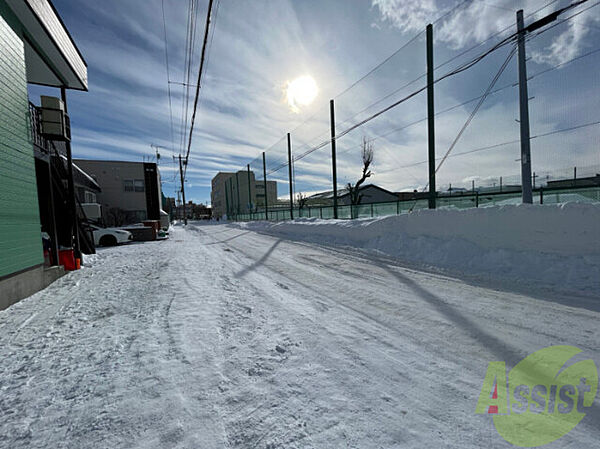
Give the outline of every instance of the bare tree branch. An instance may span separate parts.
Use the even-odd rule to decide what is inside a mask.
[[[296,202],[297,202],[299,209],[303,209],[305,207],[307,200],[307,196],[301,192],[297,194]]]
[[[346,186],[349,192],[352,205],[359,205],[363,195],[359,194],[360,187],[366,180],[368,178],[372,176],[372,172],[370,171],[370,167],[373,161],[374,155],[373,143],[363,136],[363,139],[361,153],[363,165],[362,170],[362,174],[359,180],[353,186],[350,182]]]

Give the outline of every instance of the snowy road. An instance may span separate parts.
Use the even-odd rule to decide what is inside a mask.
[[[511,367],[530,353],[550,345],[565,344],[577,346],[600,367],[600,302],[553,296],[538,290],[529,295],[491,288],[403,266],[394,260],[353,251],[287,241],[233,227],[190,225],[187,230],[175,228],[170,240],[101,250],[93,265],[63,278],[48,289],[0,313],[0,447],[143,448],[277,448],[447,448],[512,447],[496,433],[491,418],[473,413],[489,361],[504,360]],[[600,448],[600,401],[597,397],[591,413],[570,433],[547,448]]]

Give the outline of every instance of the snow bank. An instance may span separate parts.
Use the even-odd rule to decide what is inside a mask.
[[[395,257],[407,262],[436,267],[446,271],[466,273],[480,277],[514,280],[596,296],[600,296],[600,205],[569,203],[560,205],[516,205],[460,210],[421,210],[408,214],[375,219],[337,220],[301,219],[292,222],[254,222],[239,224],[243,228],[289,238],[334,246],[341,245],[376,251]]]

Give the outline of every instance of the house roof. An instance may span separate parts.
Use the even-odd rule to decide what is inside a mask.
[[[73,164],[73,173],[74,183],[86,187],[91,190],[97,192],[102,192],[101,188],[95,179],[94,179],[88,174],[74,163]],[[61,155],[62,160],[66,163],[67,159],[65,155]]]
[[[87,65],[51,0],[5,0],[6,4],[10,7],[22,26],[25,49],[28,82],[38,84],[87,91],[88,85]]]
[[[309,196],[308,199],[333,199],[333,191],[326,191]],[[368,188],[374,188],[394,196],[396,196],[396,194],[390,191],[373,184],[369,184],[359,187],[359,193]],[[342,188],[337,190],[337,197],[341,198],[350,194],[347,188]]]

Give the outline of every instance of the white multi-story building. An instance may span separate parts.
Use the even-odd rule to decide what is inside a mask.
[[[228,214],[248,213],[254,211],[258,208],[265,208],[265,197],[270,205],[275,204],[277,200],[277,185],[276,181],[267,181],[267,191],[265,195],[264,181],[256,180],[254,172],[250,171],[242,170],[237,172],[220,172],[212,179],[211,186],[211,204],[213,217],[220,218]]]

